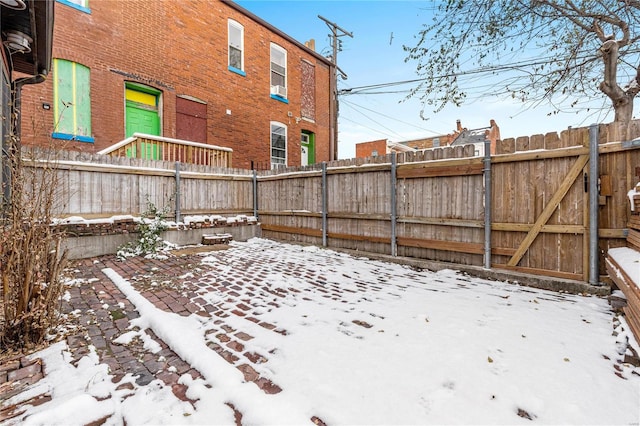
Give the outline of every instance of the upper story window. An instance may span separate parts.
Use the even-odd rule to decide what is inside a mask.
[[[244,71],[244,27],[237,22],[230,19],[228,22],[228,65],[230,70],[242,75],[246,75]]]
[[[91,123],[90,75],[90,69],[84,65],[61,59],[53,60],[54,129],[52,136],[54,138],[87,142],[95,142],[92,136]]]
[[[286,101],[287,97],[287,54],[286,50],[272,42],[270,50],[270,69],[271,75],[270,79],[271,91],[271,96],[276,99]]]
[[[89,0],[57,0],[58,2],[74,8],[82,11],[86,13],[91,13],[89,6]]]
[[[286,160],[287,156],[287,126],[278,122],[271,122],[271,141],[270,145],[271,153],[271,169],[281,166],[286,166],[287,162]]]

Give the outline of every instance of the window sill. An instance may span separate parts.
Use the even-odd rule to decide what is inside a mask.
[[[228,70],[241,76],[246,77],[246,72],[243,71],[243,70],[230,66],[228,66]]]
[[[290,103],[289,102],[288,99],[285,98],[274,94],[272,94],[269,96],[273,99],[277,100],[286,104]]]
[[[91,10],[88,8],[74,3],[66,0],[55,0],[60,3],[78,10],[88,14],[91,14]]]
[[[94,143],[95,139],[95,138],[87,136],[75,135],[63,133],[52,133],[52,138],[57,139],[82,142],[90,143]]]

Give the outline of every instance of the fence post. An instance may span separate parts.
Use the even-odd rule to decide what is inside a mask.
[[[492,183],[491,178],[491,142],[489,139],[485,139],[484,146],[484,157],[483,161],[484,165],[483,169],[484,181],[484,228],[484,268],[489,269],[491,268],[491,224],[492,220],[491,215],[492,203],[491,205],[492,197],[491,187]]]
[[[181,217],[180,194],[180,188],[181,184],[180,179],[180,162],[176,160],[175,165],[175,177],[176,185],[175,198],[176,196],[175,203],[175,211],[176,223],[179,223],[181,221]]]
[[[321,185],[322,199],[322,241],[323,247],[327,247],[327,210],[328,206],[327,193],[327,166],[326,162],[322,162],[322,181]]]
[[[391,157],[391,225],[391,255],[395,257],[397,256],[397,240],[396,236],[397,214],[397,198],[396,194],[397,174],[397,157],[396,152],[392,152]]]
[[[254,168],[253,173],[253,204],[254,216],[258,221],[258,201],[257,176],[257,172]],[[252,167],[253,165],[253,160],[252,162]]]
[[[599,193],[598,186],[599,174],[598,163],[599,159],[598,154],[599,145],[598,134],[598,124],[592,124],[589,129],[589,145],[590,149],[589,168],[589,263],[589,284],[594,285],[599,285],[598,254],[598,227]]]

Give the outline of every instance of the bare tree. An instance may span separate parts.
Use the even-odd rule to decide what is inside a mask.
[[[633,100],[640,90],[640,70],[637,43],[640,36],[640,0],[447,0],[442,2],[433,2],[433,23],[424,26],[414,47],[405,46],[408,61],[417,61],[417,73],[425,79],[409,94],[420,98],[425,107],[429,106],[438,111],[448,104],[460,105],[473,96],[510,96],[529,105],[539,105],[548,101],[551,107],[550,113],[586,108],[586,102],[606,95],[615,113],[614,121],[621,124],[621,137],[625,137],[633,114]]]
[[[57,179],[57,152],[56,148],[28,150],[20,147],[19,141],[15,134],[11,134],[6,142],[9,147],[8,163],[11,168],[10,199],[4,201],[0,209],[0,353],[11,350],[31,349],[42,343],[49,334],[53,333],[59,321],[60,298],[63,285],[62,273],[68,257],[62,247],[63,231],[58,227],[52,226],[56,202],[59,198]]]

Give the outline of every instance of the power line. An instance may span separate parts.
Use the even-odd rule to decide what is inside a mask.
[[[359,108],[373,113],[392,120],[396,122],[404,124],[415,128],[421,130],[432,133],[436,135],[440,135],[443,133],[434,131],[430,129],[424,128],[408,122],[403,121],[385,114],[379,112],[369,108],[367,108],[361,105],[356,104],[352,102],[343,100],[343,103],[354,108]]]
[[[549,64],[556,58],[552,57],[547,57],[539,60],[533,61],[529,59],[524,60],[507,64],[490,66],[436,76],[431,79],[435,79],[474,75],[490,73],[494,73],[498,71],[515,71],[519,70],[524,72],[523,68],[532,66]],[[408,84],[424,82],[429,78],[414,79],[368,85],[348,88],[337,91],[339,95],[368,94],[375,94],[384,92],[364,92],[367,90],[385,88]],[[588,55],[584,55],[586,56],[573,58],[577,60],[595,60],[599,58]],[[625,52],[631,54],[636,53],[640,53],[640,49],[631,49]]]
[[[393,133],[402,138],[403,136],[399,133],[398,133],[391,129],[381,124],[380,122],[373,119],[361,111],[357,110],[353,104],[346,102],[345,103],[346,105],[351,107],[354,111],[360,114],[366,118],[371,121],[390,132]],[[375,111],[370,110],[370,111],[375,112]]]

